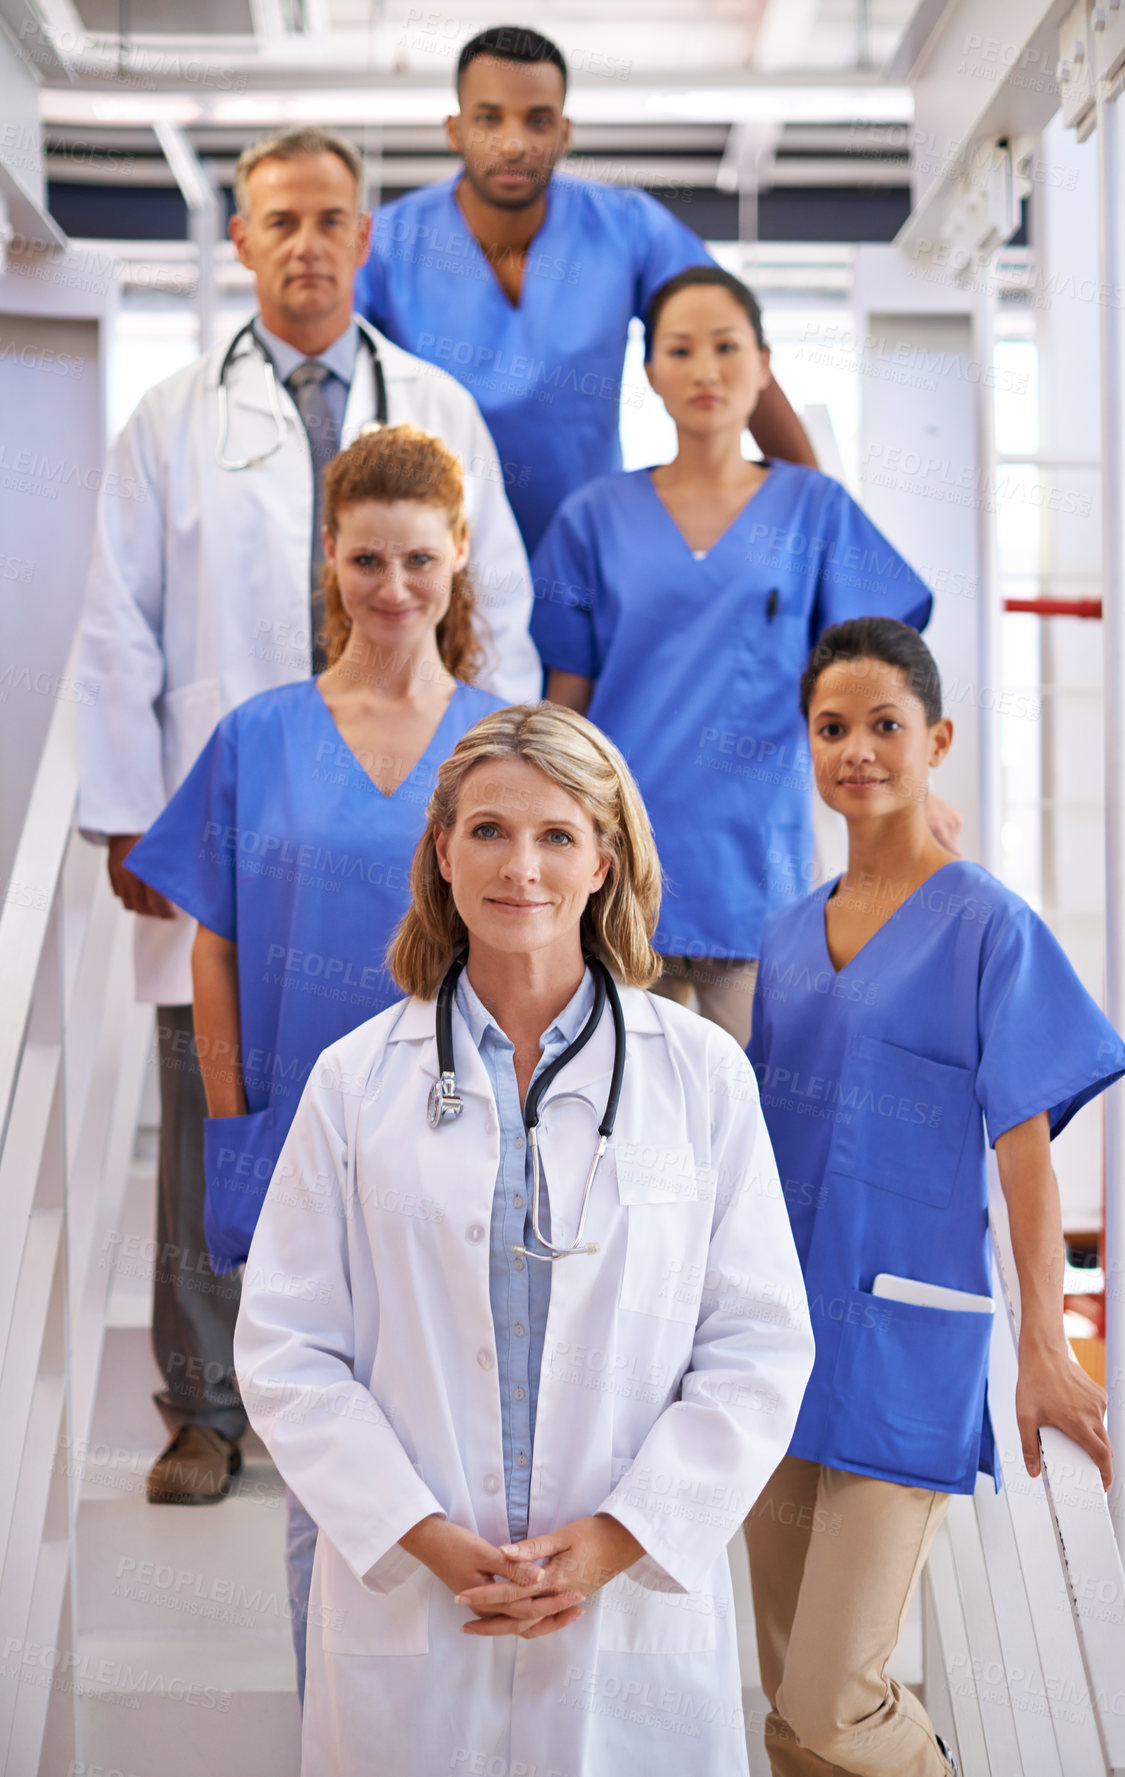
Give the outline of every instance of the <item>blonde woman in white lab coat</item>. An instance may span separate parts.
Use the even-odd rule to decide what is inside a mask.
[[[320,1525],[310,1609],[302,1777],[432,1777],[441,1771],[507,1777],[745,1777],[747,1762],[727,1545],[787,1447],[814,1352],[800,1273],[751,1070],[737,1044],[713,1023],[643,991],[659,971],[650,943],[659,905],[659,867],[644,809],[621,755],[588,721],[563,708],[535,704],[499,710],[475,725],[442,768],[412,872],[413,902],[388,959],[407,997],[326,1051],[309,1083],[274,1175],[250,1253],[234,1349],[244,1400],[280,1471]],[[602,965],[619,985],[625,1057],[612,1138],[594,1173],[581,1234],[582,1196],[610,1104],[618,1033]],[[536,1233],[531,1138],[536,1077],[562,1057],[539,1105],[540,1203]],[[468,960],[446,995],[452,1051],[439,1057],[440,988],[458,955]],[[463,1109],[432,1126],[427,1113],[457,1094]]]

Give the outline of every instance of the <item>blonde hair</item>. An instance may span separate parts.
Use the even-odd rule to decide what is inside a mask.
[[[272,159],[290,161],[331,153],[343,162],[355,180],[357,191],[357,209],[363,189],[363,162],[357,150],[344,138],[315,126],[306,126],[291,129],[260,140],[248,146],[241,154],[236,167],[233,188],[237,213],[246,220],[250,215],[249,177],[261,162]]]
[[[407,423],[365,432],[329,464],[324,478],[323,526],[336,537],[341,513],[345,508],[367,501],[385,502],[414,501],[443,509],[455,544],[461,544],[467,533],[463,475],[458,459],[440,439]],[[473,683],[482,663],[484,652],[478,628],[475,593],[467,565],[453,574],[450,606],[436,629],[437,650],[446,669],[462,681]],[[333,664],[343,652],[353,626],[342,599],[336,570],[326,561],[321,574],[326,613],[323,640],[328,663]]]
[[[569,709],[546,702],[511,706],[487,715],[465,734],[441,768],[426,812],[427,828],[415,852],[411,873],[412,902],[387,951],[387,966],[405,993],[431,999],[455,956],[468,943],[468,933],[438,866],[434,830],[450,831],[456,823],[459,794],[468,773],[487,761],[522,759],[575,799],[592,820],[600,853],[611,861],[604,883],[591,896],[580,921],[583,947],[597,953],[624,985],[645,988],[659,976],[661,963],[651,944],[659,910],[662,874],[650,824],[640,793],[620,752],[592,723]]]

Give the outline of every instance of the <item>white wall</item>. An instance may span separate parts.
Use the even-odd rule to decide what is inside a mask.
[[[38,111],[38,87],[33,74],[0,31],[0,165],[9,170],[15,179],[42,208],[45,190]]]
[[[5,884],[51,716],[60,698],[75,703],[88,693],[65,671],[84,585],[97,489],[102,479],[104,452],[104,319],[112,296],[108,288],[84,277],[83,262],[42,258],[0,279],[0,761],[0,882]]]
[[[1057,116],[1044,132],[1032,201],[1038,272],[1032,292],[1034,323],[1039,346],[1039,439],[1041,452],[1056,464],[1039,468],[1039,478],[1054,491],[1053,510],[1042,511],[1037,529],[1042,596],[1100,597],[1101,516],[1099,472],[1084,465],[1100,457],[1099,313],[1092,298],[1098,287],[1096,140],[1080,144]],[[1104,963],[1104,821],[1102,627],[1097,621],[1062,618],[1041,623],[1043,913],[1090,991],[1101,999]],[[1067,1227],[1073,1229],[1102,1226],[1102,1109],[1099,1103],[1082,1112],[1054,1146]]]

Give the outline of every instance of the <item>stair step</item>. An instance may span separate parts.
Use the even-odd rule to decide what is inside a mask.
[[[101,1369],[90,1435],[91,1450],[115,1450],[155,1456],[166,1444],[168,1433],[152,1396],[163,1384],[153,1354],[148,1324],[125,1327],[109,1326],[105,1333]]]
[[[119,1225],[111,1231],[108,1244],[98,1258],[112,1273],[107,1309],[107,1327],[150,1327],[152,1305],[152,1283],[156,1257],[156,1156],[141,1153],[135,1156],[130,1168]]]
[[[291,1648],[275,1637],[223,1635],[204,1643],[178,1634],[161,1636],[146,1632],[138,1635],[80,1636],[78,1674],[81,1739],[85,1771],[119,1771],[131,1777],[193,1777],[230,1772],[269,1773],[269,1777],[298,1777],[300,1733]]]
[[[134,1491],[114,1498],[83,1499],[79,1510],[77,1607],[80,1633],[178,1632],[183,1638],[213,1640],[227,1628],[289,1638],[284,1565],[285,1499],[278,1476],[267,1464],[256,1464],[229,1498],[209,1506],[153,1506],[144,1499],[144,1474],[137,1474]]]

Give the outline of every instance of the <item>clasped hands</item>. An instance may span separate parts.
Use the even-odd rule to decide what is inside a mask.
[[[480,1636],[516,1635],[529,1640],[555,1632],[581,1617],[585,1599],[641,1557],[644,1548],[626,1528],[606,1513],[568,1523],[552,1533],[497,1548],[474,1532],[436,1515],[423,1519],[400,1539],[400,1545],[424,1564],[474,1615],[462,1628],[463,1633]]]

